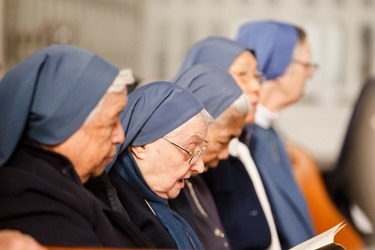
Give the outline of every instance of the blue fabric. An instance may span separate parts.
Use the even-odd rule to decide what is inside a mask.
[[[180,74],[187,69],[194,65],[201,64],[211,64],[216,66],[227,71],[233,62],[240,53],[247,50],[252,51],[234,41],[223,37],[212,36],[198,42],[191,47],[186,56],[180,68],[179,73]]]
[[[71,136],[81,125],[112,83],[119,71],[116,67],[90,52],[73,46],[59,45],[53,45],[35,53],[9,71],[4,77],[0,83],[0,167],[7,161],[15,149],[20,139],[24,135],[42,144],[53,145],[59,144]]]
[[[177,213],[170,208],[168,204],[168,200],[162,198],[155,194],[148,186],[143,178],[141,173],[130,152],[127,149],[121,156],[121,161],[112,168],[119,174],[123,180],[129,183],[143,199],[147,201],[155,213],[177,244],[178,249],[203,249],[203,246],[194,232],[187,222]]]
[[[202,103],[207,111],[212,115],[215,120],[218,116],[223,112],[242,94],[242,91],[231,75],[224,70],[212,65],[201,64],[193,66],[177,76],[174,80],[176,84],[192,92],[195,97]]]
[[[123,116],[121,118],[121,122],[125,132],[125,142],[120,148],[118,156],[111,171],[116,171],[121,177],[125,181],[135,190],[140,197],[148,201],[156,215],[175,241],[178,248],[191,249],[202,249],[202,245],[193,231],[185,220],[170,208],[168,204],[168,200],[163,199],[154,193],[147,185],[136,163],[128,151],[128,146],[138,146],[147,144],[162,137],[180,126],[199,113],[203,109],[203,105],[188,91],[170,82],[154,82],[141,87],[137,89],[128,96],[128,103]],[[107,172],[112,166],[107,166]]]
[[[264,129],[254,124],[252,131],[251,139],[248,144],[251,154],[260,174],[267,193],[283,249],[288,249],[314,236],[314,232],[307,206],[293,175],[292,170],[291,163],[281,140],[273,128]]]
[[[126,107],[120,118],[125,134],[125,138],[124,142],[119,149],[118,154],[121,154],[129,146],[139,146],[144,145],[162,137],[175,129],[203,110],[203,105],[188,91],[170,82],[161,81],[147,84],[137,89],[128,95],[128,102]],[[106,168],[108,172],[112,164],[109,164]]]
[[[237,42],[250,49],[254,50],[257,56],[258,70],[264,73],[268,79],[274,79],[283,74],[290,63],[292,59],[294,48],[298,40],[296,28],[292,25],[286,23],[271,21],[260,21],[258,22],[248,22],[241,25],[236,38]]]

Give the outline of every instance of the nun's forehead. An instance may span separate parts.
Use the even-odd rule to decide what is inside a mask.
[[[176,140],[186,143],[199,143],[203,141],[207,133],[209,120],[211,118],[207,117],[203,117],[200,113],[191,118],[183,124],[181,125],[177,128],[166,135],[166,137],[171,138],[176,138]]]
[[[125,131],[125,140],[123,149],[130,145],[135,146],[144,145],[164,136],[180,126],[197,114],[203,109],[203,105],[188,91],[173,83],[162,81],[147,84],[137,89],[128,96],[128,103],[124,115],[121,119],[122,125]]]

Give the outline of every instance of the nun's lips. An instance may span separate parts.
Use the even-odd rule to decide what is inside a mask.
[[[191,175],[190,173],[187,177],[183,177],[183,178],[177,180],[177,183],[181,184],[183,189],[185,185],[185,180],[188,180],[191,176]]]
[[[184,183],[186,179],[187,181],[191,176],[191,174],[190,174],[186,177],[184,177],[178,180],[177,182],[180,183]]]
[[[108,156],[103,160],[109,163],[114,159],[115,155],[109,155],[111,156]]]
[[[112,161],[116,155],[117,154],[112,154],[107,157],[106,158],[110,161]]]
[[[179,179],[177,182],[179,188],[182,189],[184,188],[185,184],[185,183],[184,179]]]

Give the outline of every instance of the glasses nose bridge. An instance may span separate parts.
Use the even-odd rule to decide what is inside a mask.
[[[256,75],[256,78],[259,84],[263,84],[262,83],[267,80],[266,75],[262,72],[258,71]]]
[[[189,164],[191,165],[195,163],[205,151],[207,148],[209,144],[209,142],[208,141],[204,141],[205,143],[205,145],[199,150],[195,152],[192,152],[177,144],[163,137],[161,138],[163,139],[181,150],[182,150],[186,153],[190,155],[190,157],[188,161]]]
[[[161,138],[163,139],[171,144],[177,148],[183,151],[189,155],[192,156],[189,159],[189,163],[192,157],[193,158],[194,154],[194,153],[179,145],[163,137]]]
[[[189,160],[189,164],[192,165],[201,157],[206,150],[209,144],[209,142],[208,141],[204,141],[205,143],[205,145],[199,150],[193,153],[190,159]]]

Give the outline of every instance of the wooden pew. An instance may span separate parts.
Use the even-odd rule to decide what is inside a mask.
[[[312,156],[305,150],[303,148],[293,144],[287,144],[286,147],[292,162],[293,170],[297,183],[298,183],[305,198],[309,209],[312,221],[316,234],[319,234],[331,228],[345,219],[336,207],[329,196],[320,173],[318,166]],[[340,244],[349,250],[358,250],[365,249],[365,244],[359,235],[349,223],[335,236],[335,242]]]

